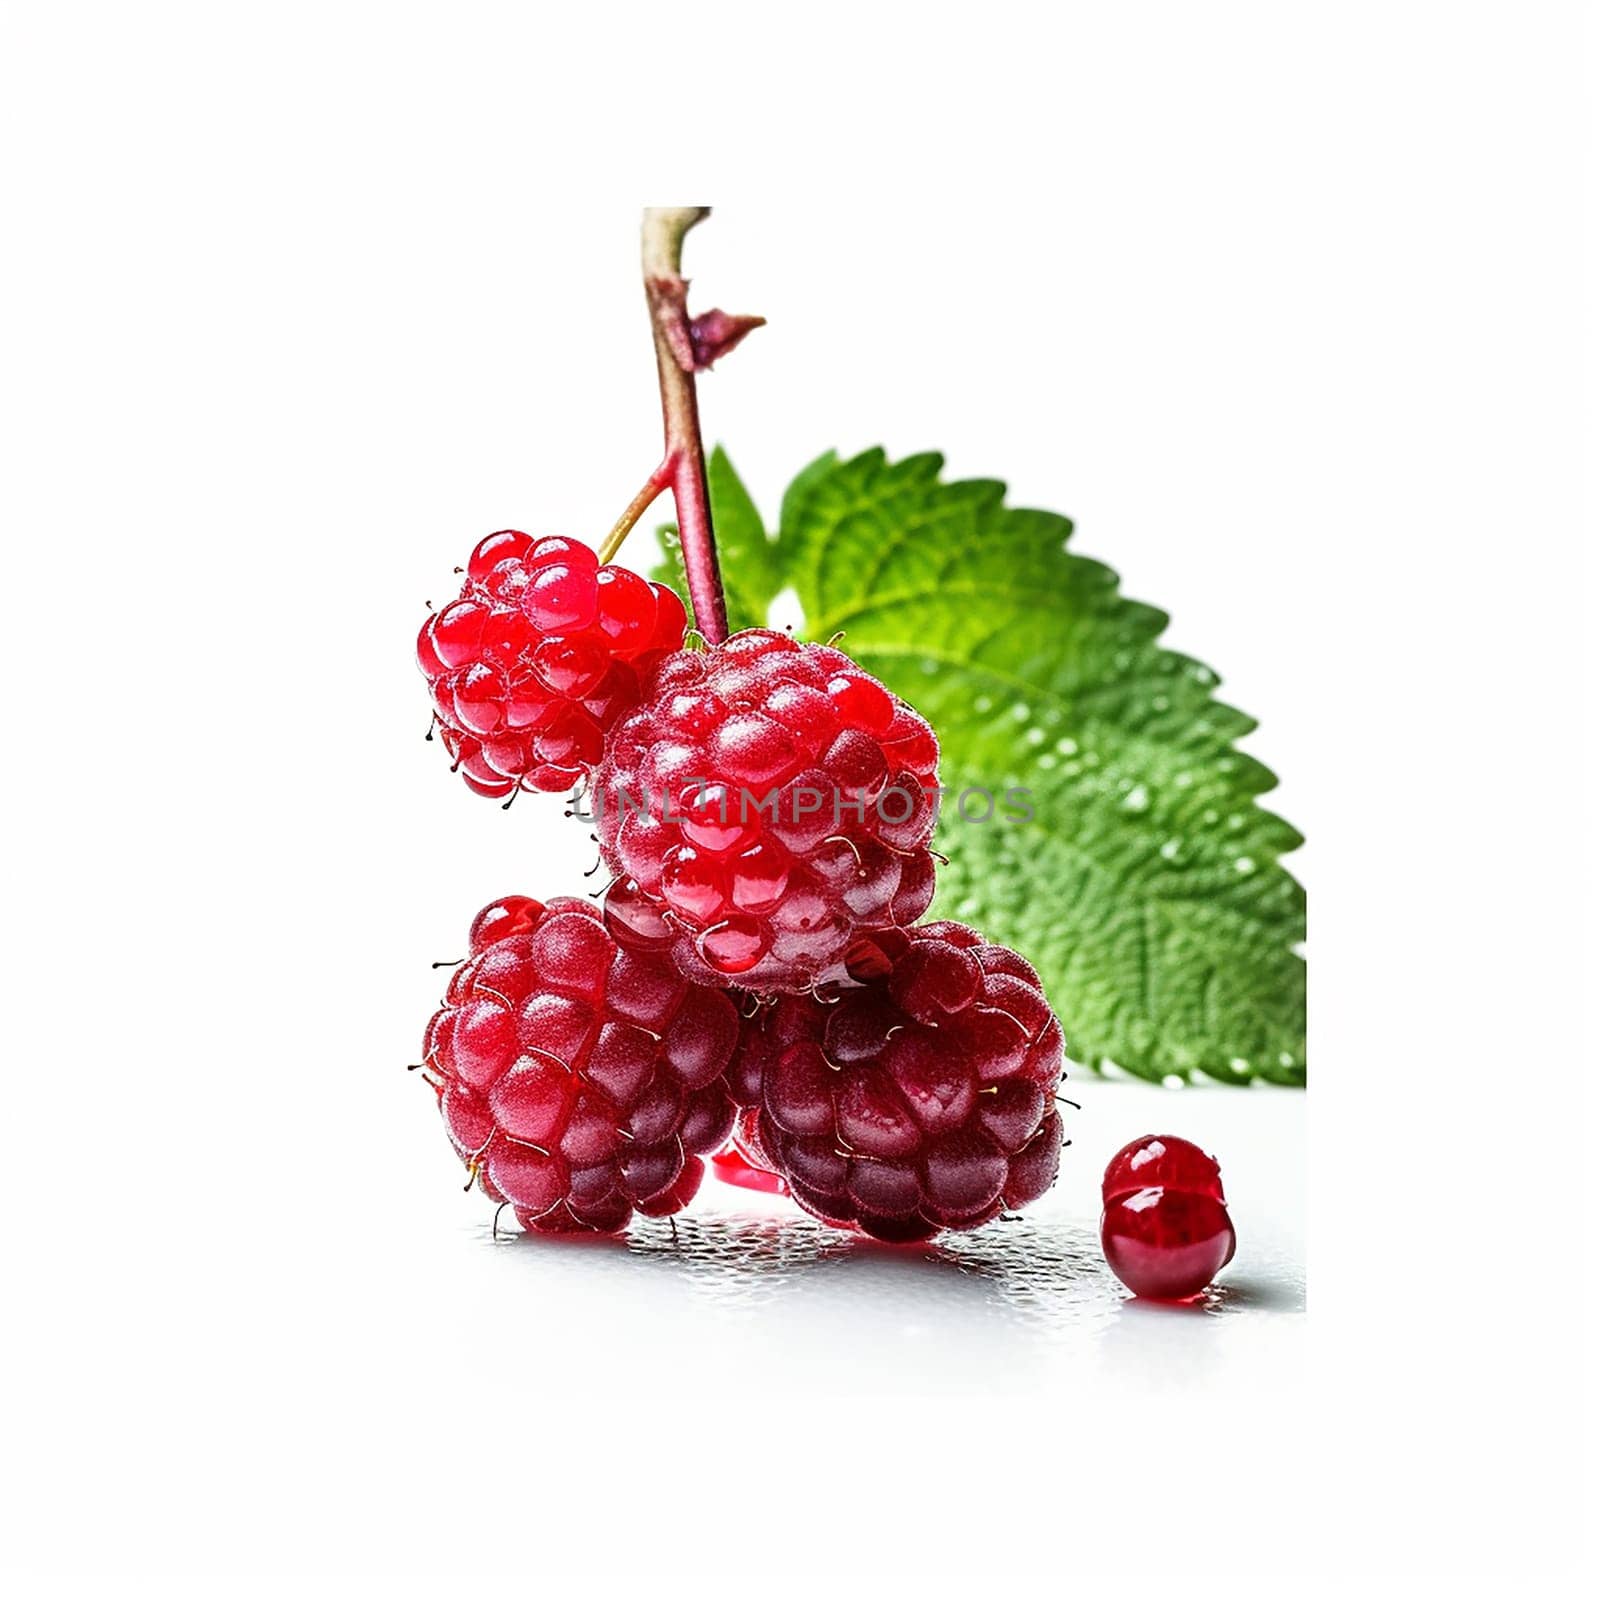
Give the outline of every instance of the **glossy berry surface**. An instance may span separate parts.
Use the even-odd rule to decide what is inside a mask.
[[[1227,1210],[1217,1161],[1191,1142],[1168,1135],[1151,1135],[1128,1144],[1110,1160],[1103,1181],[1102,1247],[1111,1270],[1135,1294],[1155,1299],[1184,1300],[1198,1295],[1233,1256],[1236,1238]]]
[[[596,818],[604,858],[618,876],[607,897],[607,919],[622,942],[670,953],[682,972],[702,983],[734,982],[755,993],[798,992],[845,976],[852,947],[862,933],[910,926],[925,912],[934,891],[934,868],[928,845],[935,821],[938,745],[927,723],[842,652],[765,629],[751,629],[713,649],[672,655],[661,664],[643,702],[614,728],[595,785]]]
[[[1192,1142],[1172,1135],[1148,1135],[1127,1144],[1109,1161],[1102,1183],[1102,1199],[1107,1202],[1119,1195],[1146,1188],[1161,1187],[1205,1195],[1225,1204],[1219,1166],[1215,1159]]]
[[[729,1087],[742,1102],[755,1101],[756,1115],[741,1115],[737,1144],[753,1168],[777,1172],[803,1208],[825,1221],[893,1241],[920,1241],[943,1229],[970,1229],[1037,1198],[1055,1182],[1062,1129],[1054,1098],[1063,1065],[1062,1033],[1032,969],[1020,956],[955,923],[932,923],[881,939],[887,974],[855,988],[773,998],[743,1021]]]
[[[427,619],[417,641],[417,660],[430,688],[440,740],[470,788],[481,794],[504,798],[520,788],[559,791],[569,788],[601,758],[605,732],[638,701],[640,680],[665,655],[681,648],[687,621],[677,595],[619,566],[599,566],[593,550],[576,540],[505,531],[485,537],[471,554],[460,598]]]
[[[738,1015],[728,994],[691,985],[666,961],[616,945],[593,906],[583,900],[509,897],[484,908],[472,922],[471,954],[452,976],[444,1004],[427,1025],[423,1057],[453,1146],[484,1193],[512,1206],[521,1225],[535,1232],[618,1231],[635,1212],[658,1217],[680,1210],[694,1195],[704,1174],[701,1156],[724,1145],[736,1112],[723,1074],[737,1043]]]
[[[711,1157],[711,1170],[723,1182],[733,1186],[771,1194],[788,1195],[790,1191],[786,1180],[769,1163],[761,1151],[758,1128],[759,1107],[751,1106],[740,1111],[728,1143]]]

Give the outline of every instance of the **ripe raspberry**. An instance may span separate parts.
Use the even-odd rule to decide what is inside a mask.
[[[736,1114],[723,1075],[737,1041],[738,1013],[725,992],[692,986],[666,961],[618,946],[589,902],[562,897],[548,903],[512,896],[484,908],[473,921],[469,959],[453,973],[444,1005],[429,1022],[423,1049],[451,1142],[486,1195],[511,1204],[521,1225],[538,1232],[620,1230],[634,1212],[660,1217],[679,1210],[694,1196],[703,1175],[701,1156],[722,1146]]]
[[[562,792],[601,757],[604,733],[638,701],[640,676],[683,643],[686,621],[683,605],[673,592],[618,566],[599,567],[593,550],[576,541],[557,537],[538,539],[508,529],[485,537],[471,554],[461,596],[425,622],[417,642],[417,660],[429,683],[442,742],[474,792],[500,798],[522,788]]]
[[[596,779],[597,819],[603,855],[619,878],[607,897],[607,920],[619,939],[637,948],[669,950],[685,975],[708,985],[736,979],[752,992],[802,991],[845,974],[847,954],[861,933],[912,925],[931,902],[935,879],[928,844],[935,818],[937,743],[928,724],[840,651],[753,628],[708,651],[674,654],[662,663],[639,708],[616,724]]]
[[[890,968],[887,977],[856,988],[774,999],[744,1021],[729,1081],[737,1100],[759,1099],[759,1114],[740,1118],[738,1144],[753,1165],[778,1171],[801,1206],[824,1220],[897,1242],[924,1239],[943,1228],[968,1229],[1043,1195],[1056,1178],[1062,1127],[1053,1099],[1062,1071],[1063,1038],[1033,970],[1020,956],[957,924],[939,921],[879,939]]]

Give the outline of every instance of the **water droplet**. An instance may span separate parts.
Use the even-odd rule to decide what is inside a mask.
[[[1030,708],[1025,703],[1018,703],[1012,706],[1010,713],[1014,720],[1021,722],[1028,720],[1031,714]]]
[[[1208,825],[1216,823],[1219,819],[1219,814],[1215,809],[1209,808],[1203,812],[1203,821]]]
[[[1232,1071],[1240,1075],[1246,1075],[1252,1070],[1248,1059],[1235,1057],[1231,1059],[1229,1064]]]
[[[1057,758],[1049,752],[1045,752],[1038,757],[1037,764],[1039,768],[1046,770],[1054,769],[1057,764]]]
[[[1295,1065],[1295,1057],[1289,1052],[1280,1052],[1278,1059],[1280,1065],[1287,1068]]]
[[[981,714],[989,712],[993,706],[993,701],[991,697],[986,695],[979,695],[974,701],[974,710]]]
[[[1245,820],[1242,814],[1236,813],[1228,817],[1225,825],[1229,831],[1238,831],[1243,828]]]
[[[1203,685],[1211,685],[1217,681],[1216,674],[1204,665],[1196,663],[1191,670],[1191,675],[1195,681]]]
[[[1169,709],[1171,703],[1169,698],[1164,695],[1156,695],[1152,701],[1152,706],[1155,711],[1163,712]]]
[[[1250,874],[1256,869],[1256,863],[1252,858],[1247,856],[1239,856],[1233,863],[1234,869],[1241,874]]]
[[[1175,862],[1179,859],[1182,849],[1182,842],[1177,838],[1171,838],[1163,843],[1159,852],[1164,859]]]
[[[1074,761],[1069,761],[1062,764],[1061,770],[1065,776],[1076,776],[1081,772],[1082,767],[1081,763]]]
[[[1077,741],[1069,737],[1063,737],[1056,743],[1056,750],[1063,755],[1074,755],[1078,749]]]
[[[1175,785],[1180,788],[1186,788],[1192,786],[1194,781],[1194,777],[1192,773],[1188,771],[1184,771],[1177,774],[1174,780]]]
[[[1042,744],[1046,737],[1044,729],[1036,726],[1029,729],[1025,736],[1025,742],[1030,745],[1035,746]]]
[[[1172,1073],[1164,1076],[1162,1080],[1164,1086],[1171,1088],[1182,1088],[1187,1087],[1188,1080],[1181,1074]]]
[[[1122,803],[1124,809],[1135,812],[1143,812],[1149,808],[1150,800],[1148,792],[1145,786],[1141,784],[1133,787],[1128,793]]]

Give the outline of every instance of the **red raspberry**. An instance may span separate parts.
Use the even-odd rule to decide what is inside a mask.
[[[1113,1273],[1137,1295],[1179,1301],[1197,1295],[1233,1256],[1236,1241],[1222,1189],[1217,1161],[1191,1142],[1171,1136],[1147,1136],[1125,1146],[1111,1159],[1103,1180],[1102,1246]]]
[[[618,878],[607,897],[607,919],[620,940],[639,948],[669,950],[684,973],[702,984],[736,981],[754,992],[802,991],[845,974],[847,953],[862,932],[909,926],[928,908],[935,882],[929,839],[935,822],[937,743],[927,723],[842,652],[767,629],[750,629],[711,650],[679,653],[663,661],[639,708],[616,724],[596,779],[597,820],[603,855]]]
[[[429,683],[442,742],[474,792],[500,798],[522,788],[560,792],[572,786],[601,756],[605,732],[638,701],[640,680],[663,655],[681,649],[687,624],[683,604],[673,592],[617,565],[598,566],[594,551],[578,541],[557,537],[538,539],[508,529],[481,540],[469,560],[462,596],[426,621],[417,642],[417,660]]]
[[[824,1220],[897,1242],[924,1239],[943,1228],[968,1229],[1037,1198],[1055,1181],[1062,1129],[1053,1099],[1062,1071],[1064,1038],[1033,970],[1020,956],[957,924],[940,921],[881,938],[889,975],[857,988],[774,999],[742,1023],[739,1050],[728,1077],[736,1098],[747,1102],[758,1083],[759,1114],[741,1119],[738,1143],[753,1165],[777,1170],[801,1206]]]
[[[591,903],[563,896],[548,903],[513,897],[490,904],[473,920],[470,957],[452,976],[445,1003],[428,1024],[424,1050],[450,1139],[480,1187],[495,1201],[510,1202],[521,1225],[538,1232],[620,1230],[634,1212],[659,1217],[680,1210],[694,1195],[704,1174],[700,1156],[721,1147],[736,1113],[723,1074],[736,1045],[739,1015],[727,993],[691,985],[666,961],[616,945]]]

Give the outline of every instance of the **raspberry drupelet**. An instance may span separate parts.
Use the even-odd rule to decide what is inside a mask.
[[[928,847],[936,816],[938,747],[930,725],[842,652],[767,629],[749,629],[708,650],[675,654],[661,663],[638,708],[616,723],[595,781],[596,816],[604,861],[618,876],[606,899],[607,921],[624,944],[670,952],[682,972],[701,983],[735,982],[754,993],[800,992],[845,975],[847,955],[861,934],[910,926],[926,911],[934,890],[933,858]]]
[[[971,1229],[1040,1197],[1056,1179],[1062,1126],[1054,1101],[1063,1066],[1063,1035],[1032,968],[1019,955],[956,923],[938,922],[879,937],[888,975],[857,987],[772,999],[744,1020],[729,1082],[735,1098],[754,1109],[740,1113],[735,1145],[756,1172],[770,1168],[805,1209],[823,1220],[893,1241],[924,1240],[942,1229]]]
[[[1127,1144],[1110,1160],[1103,1181],[1102,1247],[1113,1273],[1138,1296],[1181,1301],[1199,1294],[1235,1253],[1236,1237],[1228,1212],[1217,1161],[1192,1142],[1169,1135],[1150,1135]]]
[[[588,901],[562,897],[546,903],[510,896],[482,909],[472,925],[468,959],[452,975],[444,1005],[428,1023],[423,1054],[451,1142],[484,1193],[511,1206],[523,1227],[536,1232],[619,1231],[634,1213],[663,1217],[684,1208],[698,1188],[705,1169],[701,1157],[724,1144],[736,1113],[723,1074],[737,1043],[738,1013],[726,992],[690,985],[669,962],[617,945]]]
[[[417,660],[429,684],[441,740],[471,790],[502,798],[522,788],[559,792],[569,788],[601,758],[605,732],[638,700],[640,677],[683,644],[687,616],[675,593],[617,565],[600,566],[593,550],[576,540],[504,531],[489,535],[472,552],[460,598],[426,620],[417,642]]]

